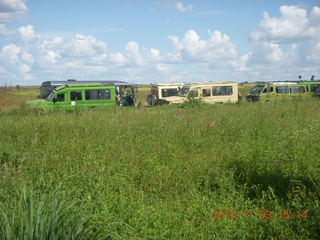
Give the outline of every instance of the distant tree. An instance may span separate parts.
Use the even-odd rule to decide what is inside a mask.
[[[300,74],[298,77],[300,81],[302,77],[302,76]]]
[[[16,86],[17,91],[18,90],[20,90],[20,85],[18,83]]]
[[[313,74],[311,77],[311,81],[314,81],[315,76]]]

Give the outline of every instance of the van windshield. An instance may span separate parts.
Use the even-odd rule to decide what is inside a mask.
[[[183,96],[183,97],[187,96],[187,95],[189,91],[190,87],[183,87],[179,90],[178,95],[179,96]]]
[[[257,85],[253,87],[249,92],[249,94],[254,95],[259,95],[263,89],[264,89],[265,85]]]

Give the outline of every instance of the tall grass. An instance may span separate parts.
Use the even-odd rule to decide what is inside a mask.
[[[13,186],[31,185],[35,194],[46,195],[59,187],[57,193],[65,198],[66,203],[81,202],[85,205],[85,211],[71,212],[76,216],[88,217],[99,235],[99,239],[172,239],[320,239],[319,221],[320,177],[319,157],[320,149],[320,106],[318,101],[312,99],[299,101],[249,104],[244,103],[217,105],[192,104],[162,106],[151,108],[116,108],[71,112],[9,112],[0,114],[0,202],[6,206],[16,197]],[[213,219],[212,211],[236,211],[240,219]],[[287,211],[296,213],[295,218],[284,219],[279,217],[279,212]],[[273,211],[273,217],[269,219],[259,217],[261,211]],[[252,218],[243,218],[243,211],[253,211]],[[12,204],[12,212],[19,212],[22,205]],[[307,218],[298,217],[296,212],[307,212]],[[22,214],[16,214],[16,220],[25,219]]]
[[[29,100],[36,99],[36,95],[22,94],[16,94],[12,92],[14,91],[9,91],[1,90],[0,88],[0,112],[5,111],[13,110],[14,109],[18,109],[20,105],[24,102]],[[16,91],[14,92],[19,92],[17,91]]]
[[[10,196],[10,200],[0,205],[0,239],[10,240],[13,239],[25,240],[40,239],[50,239],[54,240],[61,239],[97,239],[98,234],[94,232],[94,228],[90,226],[88,216],[80,213],[82,210],[83,204],[70,204],[63,199],[59,199],[52,193],[42,196],[24,188],[23,190],[17,192],[17,199],[13,199],[14,196]]]

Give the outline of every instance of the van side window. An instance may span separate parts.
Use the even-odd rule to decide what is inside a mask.
[[[58,96],[54,97],[54,101],[57,102],[63,102],[65,99],[65,94],[58,94],[56,95]]]
[[[310,87],[310,92],[314,92],[319,91],[320,87],[320,84],[311,84]]]
[[[286,86],[280,86],[276,87],[276,92],[279,93],[288,93],[289,91],[288,87]]]
[[[85,93],[85,99],[88,100],[106,100],[111,99],[110,89],[102,89],[98,90],[86,90]]]
[[[301,86],[291,86],[290,88],[290,92],[293,93],[305,93],[306,91],[305,92],[305,87]]]
[[[190,90],[188,94],[188,97],[193,98],[198,97],[198,90]]]
[[[233,90],[232,86],[221,86],[217,87],[212,87],[212,96],[222,96],[231,95],[233,94]]]
[[[178,90],[176,89],[162,89],[162,97],[165,97],[178,96]]]
[[[210,96],[210,89],[203,89],[202,92],[203,97],[207,97]]]
[[[82,96],[81,91],[71,91],[70,93],[70,97],[71,101],[73,101],[82,100]]]

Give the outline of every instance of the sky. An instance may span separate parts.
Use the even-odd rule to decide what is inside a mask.
[[[313,76],[320,80],[320,0],[252,0],[233,1],[229,0],[190,0],[186,1],[160,0],[63,0],[0,0],[0,86],[31,85],[40,85],[42,81],[75,79],[80,80],[119,80],[134,83],[162,83],[185,82],[230,81],[242,82],[288,80],[297,80],[299,75],[307,81]]]

